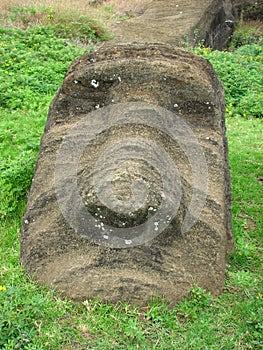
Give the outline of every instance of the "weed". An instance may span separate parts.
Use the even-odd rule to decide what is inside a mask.
[[[232,50],[232,47],[237,48],[244,45],[253,44],[262,44],[263,42],[263,27],[261,22],[258,21],[253,23],[249,22],[243,23],[238,25],[236,30],[235,30],[231,39],[231,42],[229,46]]]
[[[263,94],[262,90],[263,80],[263,46],[258,44],[241,46],[233,52],[228,52],[212,51],[209,48],[199,47],[194,50],[197,54],[201,55],[209,60],[213,66],[217,74],[221,80],[224,86],[226,99],[226,112],[228,116],[236,116],[238,115],[246,118],[259,117],[263,117]]]
[[[33,25],[44,26],[51,31],[58,37],[88,45],[99,40],[105,40],[110,38],[104,25],[100,22],[98,20],[92,19],[87,15],[79,13],[79,11],[73,9],[69,12],[65,10],[61,13],[56,7],[46,6],[35,7],[37,6],[18,5],[12,7],[7,13],[4,20],[5,26],[10,27],[17,26],[23,29],[28,29]]]
[[[181,316],[183,315],[185,319],[192,319],[190,320],[196,319],[199,317],[200,313],[207,309],[210,305],[211,301],[211,294],[202,289],[197,285],[193,287],[192,287],[189,292],[189,298],[187,298],[182,302],[180,304],[179,308],[179,312]]]
[[[1,178],[1,187],[5,190],[1,192],[0,199],[2,203],[0,214],[2,218],[7,216],[11,214],[16,211],[21,199],[23,199],[27,193],[30,187],[34,170],[35,164],[35,156],[31,150],[22,152],[18,157],[13,160],[4,161],[0,164]]]
[[[67,41],[57,38],[54,31],[51,27],[33,27],[25,31],[15,28],[0,28],[0,51],[1,55],[0,62],[0,81],[2,93],[0,99],[1,108],[0,137],[0,148],[2,156],[0,163],[1,178],[0,182],[2,190],[0,196],[1,203],[0,216],[3,218],[15,212],[29,189],[34,170],[34,166],[39,146],[39,140],[42,133],[48,106],[54,94],[59,87],[69,65],[75,56],[79,55],[83,50],[71,45]]]
[[[96,34],[96,38],[101,37],[107,39],[111,38],[106,30],[106,26],[109,27],[115,24],[117,20],[124,20],[142,13],[145,9],[145,6],[152,0],[116,0],[94,1],[87,1],[71,0],[66,2],[53,0],[27,0],[21,5],[21,0],[1,0],[1,8],[0,25],[11,27],[19,27],[23,29],[27,29],[31,25],[45,26],[50,25],[58,27],[58,31],[66,35],[70,34],[69,39],[72,35],[69,29],[63,32],[63,24],[71,25],[74,29],[75,41],[76,43],[76,31],[78,37],[82,38],[87,36],[87,26],[89,27],[88,32],[92,31]]]

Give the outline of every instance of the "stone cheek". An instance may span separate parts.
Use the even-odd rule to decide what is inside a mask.
[[[71,66],[60,89],[51,106],[21,232],[21,260],[26,270],[42,283],[59,289],[67,296],[77,301],[95,297],[109,302],[128,301],[134,304],[145,304],[157,293],[171,302],[180,300],[195,283],[217,295],[221,293],[224,283],[226,253],[230,251],[233,243],[231,225],[229,171],[227,157],[227,143],[225,135],[223,89],[210,64],[205,60],[181,49],[162,44],[121,44],[104,46],[75,60]]]

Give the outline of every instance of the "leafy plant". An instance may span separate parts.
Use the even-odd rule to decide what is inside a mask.
[[[189,319],[194,319],[198,318],[200,313],[208,308],[211,304],[211,294],[202,289],[197,285],[193,287],[192,287],[189,292],[189,298],[187,298],[181,303],[179,308],[180,312],[180,315],[183,315],[185,319],[191,318]]]
[[[239,48],[233,52],[229,52],[211,51],[209,48],[199,47],[195,49],[196,53],[208,59],[211,63],[224,86],[226,99],[226,113],[230,116],[242,116],[246,118],[257,117],[263,117],[263,98],[262,94],[263,78],[263,46],[256,44],[251,45],[246,45]]]
[[[1,180],[0,184],[3,191],[1,191],[0,200],[2,203],[0,214],[2,218],[14,212],[20,204],[20,200],[25,197],[30,187],[35,165],[35,157],[30,149],[21,153],[18,157],[13,160],[3,161],[0,164]]]
[[[39,145],[39,139],[41,135],[46,116],[48,105],[59,86],[69,65],[76,55],[80,54],[83,50],[72,45],[64,40],[57,37],[51,27],[32,27],[25,31],[17,28],[0,28],[0,83],[2,92],[0,99],[1,106],[0,110],[2,117],[0,123],[0,149],[3,157],[0,162],[1,180],[0,178],[1,192],[0,196],[1,202],[0,216],[3,218],[15,212],[20,204],[21,199],[25,197],[30,186]]]
[[[261,21],[245,21],[241,20],[238,24],[236,30],[235,30],[231,39],[230,48],[237,48],[244,45],[253,44],[263,44],[263,26]]]

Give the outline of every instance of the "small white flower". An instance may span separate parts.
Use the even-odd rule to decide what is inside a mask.
[[[125,240],[125,244],[129,245],[132,244],[132,240]]]
[[[109,239],[109,236],[107,235],[103,235],[103,238],[107,240]]]

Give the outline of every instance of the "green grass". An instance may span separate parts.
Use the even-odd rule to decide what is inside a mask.
[[[0,28],[0,84],[1,88],[0,103],[1,120],[0,125],[0,150],[1,154],[0,169],[2,174],[0,182],[1,188],[5,188],[0,195],[1,206],[0,211],[0,216],[4,217],[10,212],[15,212],[21,198],[23,198],[30,185],[35,162],[38,151],[40,139],[43,131],[49,105],[61,83],[68,67],[74,58],[85,50],[75,46],[65,39],[58,38],[55,34],[54,28],[41,26],[42,27],[32,27],[25,31],[18,28]]]
[[[211,61],[225,85],[227,102],[227,121],[233,196],[233,222],[236,250],[229,259],[225,290],[219,298],[213,298],[197,286],[192,289],[189,297],[170,309],[163,300],[155,300],[145,308],[135,308],[122,304],[114,306],[94,301],[87,301],[78,305],[61,298],[58,292],[41,287],[25,274],[19,264],[19,237],[20,225],[26,202],[26,198],[34,171],[34,167],[49,105],[72,60],[83,52],[83,48],[74,45],[68,40],[60,38],[53,27],[31,27],[27,30],[0,28],[0,83],[1,91],[0,124],[0,171],[0,217],[1,221],[0,236],[0,349],[182,349],[239,349],[263,349],[263,286],[262,249],[263,245],[262,208],[262,126],[262,102],[259,91],[261,80],[262,48],[255,44],[240,48],[232,52],[212,52],[207,49],[199,49],[200,53]],[[236,84],[229,84],[230,75]]]
[[[216,72],[223,82],[226,96],[226,111],[228,116],[241,116],[246,118],[259,117],[263,117],[263,45],[256,43],[254,44],[250,44],[239,47],[233,52],[228,52],[212,51],[209,48],[199,47],[194,50],[196,53],[201,55],[211,62]]]

